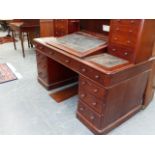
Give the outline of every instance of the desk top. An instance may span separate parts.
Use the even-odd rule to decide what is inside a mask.
[[[85,52],[92,49],[97,47],[106,43],[106,41],[102,39],[94,37],[94,36],[86,34],[87,33],[83,33],[77,32],[79,33],[75,33],[63,36],[63,37],[56,38],[52,38],[51,41],[52,42],[59,44],[60,44],[66,47],[77,51],[78,52]]]
[[[91,34],[87,32],[88,33],[80,31],[79,32],[71,33],[73,34],[66,35],[62,37],[52,37],[49,42],[48,40],[47,43],[48,44],[55,47],[60,48],[64,50],[69,53],[79,57],[84,57],[95,51],[101,50],[102,49],[106,46],[107,42],[107,39],[102,36],[96,36]]]
[[[133,66],[135,64],[133,64],[126,60],[109,54],[101,51],[98,54],[92,53],[94,55],[90,56],[87,56],[83,58],[77,56],[67,52],[59,47],[52,46],[46,43],[49,42],[50,42],[53,37],[46,37],[42,38],[38,38],[34,39],[35,43],[35,44],[39,44],[37,43],[41,44],[39,46],[43,46],[49,48],[46,52],[46,50],[44,50],[45,54],[50,48],[53,52],[54,49],[55,53],[54,56],[56,56],[58,52],[60,54],[59,58],[61,59],[61,55],[64,55],[73,60],[77,62],[81,63],[81,67],[82,65],[86,65],[102,72],[106,74],[112,74]],[[37,45],[37,49],[38,47],[38,45]]]

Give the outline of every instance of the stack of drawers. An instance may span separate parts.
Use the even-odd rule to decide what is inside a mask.
[[[38,52],[36,52],[37,63],[38,71],[38,78],[47,83],[48,83],[48,58],[44,55],[43,55]]]
[[[141,27],[142,20],[136,19],[138,20],[112,20],[111,23],[110,31],[109,48],[109,53],[113,54],[114,55],[125,59],[131,61],[133,61],[135,53],[136,44],[137,44],[138,35],[140,30],[140,25]]]
[[[103,117],[105,109],[105,101],[106,91],[103,86],[99,85],[98,85],[89,79],[82,76],[80,76],[79,91],[79,99],[78,112],[77,110],[78,115],[82,116],[87,122],[93,126],[99,128],[97,129],[101,129],[102,127]]]

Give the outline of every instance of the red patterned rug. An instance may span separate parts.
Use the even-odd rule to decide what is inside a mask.
[[[0,84],[3,83],[11,81],[18,79],[17,78],[12,71],[8,66],[7,64],[0,64]]]
[[[9,42],[13,42],[13,38],[12,37],[8,37],[6,36],[4,37],[0,37],[0,44],[8,43]]]

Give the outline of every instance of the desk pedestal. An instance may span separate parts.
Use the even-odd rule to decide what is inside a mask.
[[[38,81],[48,90],[71,83],[77,81],[78,77],[76,73],[62,65],[53,60],[42,54],[38,51],[36,51],[38,72]]]

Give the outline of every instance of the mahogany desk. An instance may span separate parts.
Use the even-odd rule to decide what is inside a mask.
[[[69,50],[53,42],[53,37],[48,38],[39,38],[34,40],[36,48],[37,61],[38,69],[38,81],[42,84],[47,88],[51,89],[70,82],[74,81],[78,75],[79,85],[78,99],[79,97],[77,112],[76,114],[78,119],[88,127],[92,131],[96,134],[104,134],[108,132],[126,120],[139,111],[142,107],[143,101],[143,97],[145,90],[152,63],[152,59],[135,64],[119,57],[110,55],[107,49],[107,43],[98,50],[91,53],[88,52],[87,55],[76,55],[75,52],[69,52]],[[99,56],[104,59],[109,60],[107,63],[100,61],[96,64],[96,60]],[[52,67],[50,69],[50,73],[48,67],[50,63]]]

